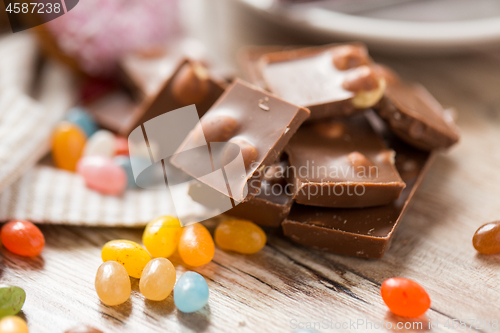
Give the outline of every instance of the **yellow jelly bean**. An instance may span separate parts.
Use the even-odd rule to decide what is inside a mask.
[[[22,318],[15,316],[7,316],[0,320],[0,333],[29,333],[28,327],[26,323]]]
[[[55,165],[59,168],[71,171],[76,171],[77,163],[81,156],[86,142],[86,135],[78,126],[68,122],[62,122],[57,125],[53,133],[52,146],[52,154]]]
[[[171,256],[177,248],[182,231],[180,221],[176,218],[169,216],[163,216],[153,220],[148,223],[143,234],[143,244],[152,256],[154,258],[163,257],[165,258]]]
[[[215,245],[212,237],[208,230],[200,223],[196,223],[184,227],[179,243],[178,250],[180,256],[187,265],[195,267],[209,263],[213,259],[215,251]]]
[[[264,247],[267,239],[264,231],[259,226],[252,222],[243,220],[227,220],[218,225],[215,231],[215,241],[218,246],[223,249],[245,254],[252,254],[257,252]]]
[[[146,266],[141,277],[139,286],[141,292],[148,300],[159,301],[166,299],[172,291],[176,281],[176,273],[175,268],[169,260],[164,258],[157,258],[150,261]]]
[[[135,242],[127,240],[113,240],[104,245],[101,255],[104,262],[111,261],[115,261],[124,266],[130,276],[136,278],[140,278],[144,268],[151,259],[150,254],[138,244]]]
[[[99,297],[104,304],[111,306],[122,304],[129,299],[131,292],[131,285],[128,273],[122,265],[114,261],[107,261],[100,266],[97,272],[95,282],[95,289]]]

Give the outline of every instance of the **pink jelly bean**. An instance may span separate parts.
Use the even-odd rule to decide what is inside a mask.
[[[101,156],[86,156],[79,160],[77,167],[77,172],[83,176],[87,187],[104,194],[113,195],[120,195],[126,187],[127,183],[127,176],[125,170],[121,167],[115,164],[109,157]]]

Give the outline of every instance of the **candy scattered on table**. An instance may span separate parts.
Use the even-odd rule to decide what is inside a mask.
[[[126,188],[128,180],[125,170],[121,167],[113,162],[111,158],[104,156],[84,156],[78,163],[78,173],[82,175],[85,181],[86,186],[101,193],[111,195],[120,195]]]
[[[381,287],[381,295],[385,303],[394,314],[404,317],[418,317],[424,314],[430,307],[431,301],[425,289],[417,283],[408,279],[395,277],[397,278],[391,278],[384,281]]]
[[[82,325],[83,326],[78,326],[65,331],[65,333],[103,333],[103,332],[90,326]]]
[[[170,294],[175,285],[176,277],[176,273],[175,268],[169,260],[164,258],[157,258],[150,261],[143,270],[139,285],[141,293],[148,299],[154,301],[160,301],[166,299]]]
[[[195,312],[203,308],[207,304],[209,296],[209,291],[208,286],[204,278],[199,274],[192,271],[188,271],[181,276],[175,285],[174,290],[174,301],[177,308],[181,311],[187,313]]]
[[[79,126],[85,133],[88,139],[99,129],[95,122],[91,115],[87,112],[85,108],[81,107],[74,107],[67,113],[66,120],[74,124]]]
[[[26,323],[22,318],[15,316],[9,316],[0,320],[0,333],[29,333],[29,331],[28,327]]]
[[[95,134],[90,137],[89,138],[86,144],[83,152],[83,156],[103,156],[110,157],[114,156],[116,148],[116,140],[114,135],[110,131],[104,130],[98,130]]]
[[[129,274],[122,264],[115,261],[105,261],[98,269],[95,280],[95,289],[98,296],[103,303],[110,306],[118,305],[124,303],[129,299],[131,292],[131,286]]]
[[[177,249],[183,229],[178,219],[170,216],[163,216],[149,222],[144,231],[142,239],[144,245],[153,258],[163,257],[166,258],[170,257]]]
[[[200,223],[196,223],[184,227],[179,241],[178,250],[180,256],[186,265],[194,267],[200,266],[208,263],[213,259],[215,252],[215,247],[213,239],[208,230]]]
[[[245,254],[252,254],[261,250],[265,245],[267,239],[264,231],[259,226],[252,222],[243,220],[227,220],[218,225],[215,231],[215,241],[218,246],[223,249]]]
[[[472,240],[474,248],[479,252],[483,254],[491,254],[500,253],[500,221],[495,221],[493,222],[487,223],[478,228],[474,235]]]
[[[69,122],[60,122],[53,131],[52,152],[55,165],[59,168],[70,171],[76,171],[77,163],[81,156],[87,139],[85,133],[76,125]]]
[[[101,254],[103,262],[111,261],[115,261],[123,265],[130,276],[136,278],[140,278],[145,267],[151,259],[150,254],[138,244],[132,241],[126,240],[114,240],[106,243],[103,248]]]
[[[0,318],[8,316],[16,315],[21,309],[24,304],[26,296],[25,291],[21,288],[14,286],[6,285],[2,284],[0,287]]]
[[[42,251],[45,245],[45,239],[39,228],[32,223],[27,221],[21,221],[15,220],[7,223],[1,228],[0,237],[3,245],[11,252],[21,256],[32,257],[38,256]]]

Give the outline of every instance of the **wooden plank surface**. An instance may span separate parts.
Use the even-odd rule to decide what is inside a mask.
[[[423,329],[401,329],[396,331],[469,332],[499,332],[500,328],[485,328],[485,320],[500,320],[500,255],[486,256],[477,254],[471,243],[472,234],[481,224],[500,218],[500,155],[497,148],[500,141],[500,57],[484,54],[434,59],[420,58],[378,58],[383,62],[396,68],[404,78],[421,82],[444,104],[456,107],[462,132],[462,141],[448,153],[438,157],[415,197],[413,205],[401,224],[387,254],[380,260],[369,260],[344,257],[296,245],[281,236],[279,231],[268,230],[268,244],[260,253],[247,256],[216,250],[214,261],[196,270],[206,278],[210,289],[209,305],[198,313],[184,314],[176,310],[172,296],[162,302],[145,301],[139,292],[137,280],[133,280],[133,292],[130,300],[121,306],[109,307],[101,304],[94,290],[94,275],[101,262],[100,250],[105,241],[122,238],[140,241],[142,230],[51,226],[41,226],[47,244],[42,256],[35,259],[23,259],[1,248],[0,253],[0,282],[21,286],[28,294],[22,314],[27,320],[32,332],[62,332],[77,324],[90,324],[106,332],[290,332],[302,325],[315,325],[318,332],[382,332],[391,330],[375,328],[381,324],[422,323]],[[425,316],[412,322],[390,314],[379,296],[379,287],[385,278],[401,276],[416,280],[426,288],[432,298],[432,307]],[[444,326],[453,319],[475,320],[473,327],[453,329]],[[174,258],[178,276],[187,270]],[[428,331],[429,321],[440,326]]]

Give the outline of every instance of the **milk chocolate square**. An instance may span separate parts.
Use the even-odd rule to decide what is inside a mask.
[[[345,208],[378,206],[388,204],[398,198],[405,186],[394,164],[394,151],[388,148],[379,134],[374,131],[363,113],[349,117],[332,119],[326,121],[304,124],[291,139],[285,150],[289,158],[290,165],[294,172],[296,193],[295,201],[300,204],[325,207],[341,207]]]
[[[309,108],[311,112],[310,120],[334,116],[348,115],[376,104],[382,97],[386,82],[377,67],[370,58],[365,47],[360,44],[346,44],[344,45],[333,45],[287,50],[265,54],[259,59],[259,68],[263,82],[268,90],[289,102]]]
[[[223,161],[227,159],[226,151],[222,151],[220,156],[215,157],[214,150],[217,142],[223,143],[227,142],[231,145],[238,148],[235,153],[242,158],[242,173],[228,180],[229,191],[219,188],[215,189],[224,194],[229,192],[229,196],[236,201],[241,202],[246,201],[254,197],[259,191],[264,168],[274,163],[290,139],[300,126],[309,116],[309,110],[289,103],[257,87],[251,85],[241,80],[236,80],[226,91],[209,111],[201,118],[201,125],[192,130],[190,134],[179,148],[176,154],[171,160],[172,164],[195,178],[199,179],[211,172],[221,169],[227,172],[230,164]],[[205,144],[209,146],[208,154],[204,148]],[[206,165],[212,165],[212,170],[207,170]],[[210,153],[210,161],[206,160]],[[236,159],[230,158],[231,162]]]
[[[282,226],[285,235],[297,243],[344,255],[368,258],[381,258],[389,247],[392,238],[397,227],[401,222],[404,215],[408,210],[410,202],[427,171],[435,155],[411,147],[396,137],[390,136],[390,145],[396,152],[396,166],[402,178],[407,185],[398,199],[388,205],[368,208],[352,209],[314,207],[294,204],[287,218],[283,221]]]
[[[458,142],[460,135],[452,116],[448,110],[444,110],[437,100],[422,86],[417,84],[409,84],[397,82],[392,84],[388,85],[384,97],[376,109],[380,117],[384,119],[393,132],[406,142],[413,146],[427,151],[448,148]]]

